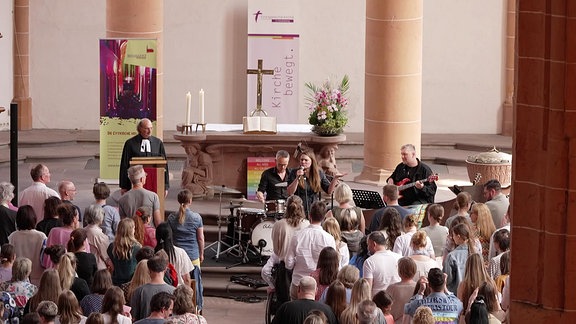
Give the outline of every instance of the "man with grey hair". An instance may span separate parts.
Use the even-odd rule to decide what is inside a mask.
[[[153,221],[156,226],[165,221],[160,212],[160,202],[157,194],[144,188],[144,183],[145,185],[147,175],[142,165],[134,165],[128,169],[128,175],[132,184],[132,188],[122,196],[118,202],[119,208],[119,213],[121,218],[130,217],[134,216],[135,212],[139,207],[146,206],[151,208],[153,212]]]
[[[420,161],[416,156],[416,150],[413,144],[406,144],[401,147],[401,155],[402,163],[398,164],[391,176],[387,180],[387,184],[394,184],[401,186],[411,184],[411,187],[399,190],[402,197],[397,202],[402,206],[418,204],[434,203],[434,199],[437,187],[434,181],[435,178],[432,171],[429,166]]]
[[[47,185],[51,180],[51,175],[48,167],[42,164],[39,164],[31,169],[30,174],[33,181],[33,184],[26,188],[20,193],[19,206],[27,205],[31,205],[36,215],[37,221],[44,219],[44,203],[47,198],[54,196],[60,198],[59,194],[54,190],[48,187]]]
[[[287,176],[290,171],[288,167],[290,155],[286,150],[279,150],[276,154],[276,163],[275,167],[270,168],[262,172],[256,195],[259,201],[265,202],[264,193],[266,193],[266,200],[272,200],[287,199],[288,195],[287,190]]]
[[[7,182],[0,182],[0,246],[8,242],[8,237],[12,232],[16,231],[16,225],[15,221],[16,217],[16,211],[10,209],[9,204],[10,200],[14,197],[13,193],[14,187],[11,183]]]
[[[367,242],[368,244],[368,249],[371,255],[364,263],[363,268],[363,278],[366,278],[372,286],[372,296],[382,290],[384,290],[391,284],[402,281],[398,273],[398,261],[402,256],[387,249],[386,246],[386,238],[381,231],[376,231],[369,234]]]
[[[300,281],[298,288],[298,299],[287,302],[281,305],[278,309],[272,323],[275,324],[284,324],[303,323],[305,319],[311,311],[318,310],[324,313],[328,319],[328,323],[333,324],[337,323],[336,317],[330,307],[325,304],[315,300],[315,295],[317,287],[315,279],[309,276],[304,276]]]
[[[120,187],[123,193],[124,193],[131,189],[131,183],[127,171],[130,165],[130,161],[135,157],[162,157],[166,160],[166,154],[162,140],[152,135],[153,125],[151,120],[147,118],[144,118],[138,123],[137,128],[138,134],[126,141],[123,148],[119,171],[119,177]],[[166,165],[164,178],[166,191],[168,190],[169,186],[168,166]]]

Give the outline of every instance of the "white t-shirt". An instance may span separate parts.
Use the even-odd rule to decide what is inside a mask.
[[[392,283],[400,282],[401,280],[398,274],[398,260],[403,256],[388,250],[381,250],[383,251],[378,251],[367,259],[364,263],[363,268],[363,278],[372,279],[372,297],[381,290],[385,290]]]

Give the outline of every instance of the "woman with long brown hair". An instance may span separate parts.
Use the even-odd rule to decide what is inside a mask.
[[[141,247],[140,243],[134,238],[135,226],[133,219],[129,218],[125,218],[119,223],[114,241],[107,247],[107,252],[113,266],[112,278],[114,285],[119,286],[129,281],[130,281],[136,267],[137,263],[135,256]]]
[[[333,248],[328,246],[322,249],[319,256],[316,270],[309,275],[316,280],[317,286],[315,298],[318,301],[326,288],[335,280],[336,280],[339,268],[339,262],[340,256],[338,252]]]
[[[174,244],[175,245],[185,250],[194,266],[193,274],[196,281],[196,300],[198,308],[202,310],[203,304],[203,292],[200,266],[204,259],[204,231],[202,218],[198,213],[194,212],[190,209],[192,202],[192,191],[185,189],[178,193],[177,199],[180,205],[178,213],[170,214],[167,221],[172,229]]]
[[[318,165],[314,152],[303,151],[300,156],[300,168],[292,170],[291,171],[287,179],[288,185],[287,191],[289,195],[297,194],[303,201],[306,214],[308,214],[311,205],[316,201],[320,200],[320,196],[322,191],[328,194],[332,193],[341,175],[334,176],[330,182],[325,174]]]
[[[125,301],[124,296],[122,289],[116,286],[111,286],[106,292],[104,296],[103,301],[101,313],[103,314],[104,319],[104,323],[109,324],[115,323],[118,324],[131,324],[132,322],[130,312],[124,310]]]
[[[71,233],[67,248],[68,251],[74,253],[77,259],[76,272],[79,278],[85,279],[89,287],[91,286],[95,272],[98,270],[96,258],[93,253],[89,253],[85,250],[87,239],[87,231],[82,228],[78,228]]]
[[[60,284],[60,281],[58,273],[56,269],[46,269],[41,277],[37,292],[29,299],[24,310],[24,315],[35,310],[41,301],[48,300],[57,303],[59,295],[62,291]]]
[[[82,310],[79,305],[78,301],[75,295],[69,290],[64,290],[60,295],[57,302],[58,310],[58,314],[56,318],[55,323],[66,324],[77,324],[86,322],[86,317],[82,315]]]

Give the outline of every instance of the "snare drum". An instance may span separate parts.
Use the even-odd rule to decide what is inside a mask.
[[[256,223],[267,217],[265,211],[261,209],[241,207],[237,209],[237,216],[236,230],[240,230],[244,233],[251,233],[252,227]]]
[[[286,204],[285,200],[281,199],[277,199],[279,200],[270,200],[265,202],[266,209],[266,213],[269,214],[283,215],[285,213],[286,209]]]
[[[252,228],[251,241],[253,246],[255,246],[260,252],[260,247],[262,247],[261,252],[261,256],[271,256],[273,252],[272,229],[276,220],[270,219],[266,219],[254,224]]]

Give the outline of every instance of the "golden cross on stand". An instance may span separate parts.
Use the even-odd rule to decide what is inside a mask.
[[[263,70],[262,65],[263,67],[263,60],[258,58],[258,69],[248,69],[246,74],[257,74],[257,104],[256,109],[251,112],[250,116],[252,116],[256,113],[261,114],[259,113],[264,113],[265,117],[267,114],[262,108],[262,75],[266,74],[267,75],[273,75],[275,70]]]

